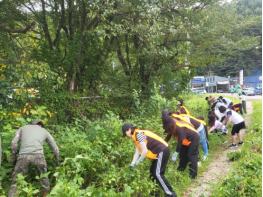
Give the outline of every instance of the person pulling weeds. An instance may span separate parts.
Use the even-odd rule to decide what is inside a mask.
[[[176,193],[174,192],[172,187],[164,176],[166,168],[170,153],[167,143],[160,137],[151,131],[139,129],[131,124],[126,123],[122,127],[123,137],[129,137],[133,142],[135,146],[135,151],[130,167],[134,168],[138,165],[143,161],[145,157],[151,160],[152,162],[150,169],[150,177],[153,181],[157,181],[157,182],[164,192],[166,196],[176,197]]]

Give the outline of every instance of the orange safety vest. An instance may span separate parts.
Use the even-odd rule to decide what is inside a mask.
[[[160,137],[154,133],[150,131],[146,130],[142,130],[136,129],[135,130],[132,136],[133,141],[136,147],[139,151],[141,154],[142,152],[142,148],[141,150],[140,142],[136,140],[136,135],[138,132],[142,132],[146,137],[150,137],[158,141],[168,147],[168,143]],[[154,154],[151,150],[147,150],[146,158],[147,157],[149,159],[157,159],[157,154]],[[147,138],[145,141],[145,142],[147,146]]]

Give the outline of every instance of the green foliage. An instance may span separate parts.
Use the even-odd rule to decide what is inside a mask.
[[[51,131],[59,146],[63,162],[57,167],[54,161],[54,157],[46,145],[45,148],[46,158],[50,173],[48,174],[52,187],[50,194],[52,196],[145,196],[149,196],[152,191],[157,188],[153,182],[149,181],[149,168],[150,162],[146,160],[135,169],[130,169],[128,166],[134,152],[134,146],[129,139],[121,137],[121,128],[123,121],[114,113],[109,111],[101,118],[93,121],[84,116],[74,117],[72,123],[49,125],[48,130]],[[150,99],[148,103],[140,103],[139,99],[136,107],[141,111],[134,114],[130,114],[128,121],[142,128],[151,130],[164,137],[160,115],[161,109],[166,108],[175,110],[177,101],[175,99],[169,100],[164,98],[156,91],[154,95]],[[13,125],[21,126],[28,121],[24,117],[14,121],[11,116],[8,116],[3,123],[3,144],[4,154],[3,167],[0,172],[1,174],[2,189],[0,191],[2,194],[6,193],[9,186],[12,167],[9,162],[11,154],[9,148],[10,141],[14,134],[14,130]],[[167,168],[166,177],[172,184],[176,192],[180,195],[186,187],[191,184],[191,180],[188,176],[187,170],[183,173],[176,171],[176,164],[169,161]],[[177,95],[185,100],[186,105],[192,114],[197,115],[206,114],[206,103],[204,99],[196,95]],[[22,196],[36,191],[35,189],[38,184],[38,178],[34,178],[36,174],[32,173],[27,176],[31,177],[29,181],[34,183],[25,185],[24,189],[18,189]],[[210,136],[210,151],[217,151],[217,147],[226,139],[216,136]],[[36,111],[42,112],[46,110],[44,107],[36,107]],[[175,142],[171,141],[170,147],[172,153],[175,147]],[[134,92],[134,99],[138,99],[136,92]],[[205,170],[205,166],[201,170]],[[197,109],[196,105],[200,106]],[[52,123],[51,118],[49,122]]]
[[[249,127],[248,132],[245,139],[245,142],[240,152],[234,152],[229,154],[230,160],[235,161],[232,171],[213,192],[213,196],[218,196],[222,197],[227,196],[261,196],[262,194],[262,158],[261,151],[262,153],[262,125],[261,123],[262,113],[261,109],[262,103],[258,101],[253,103],[253,107],[254,111],[251,119],[252,123]]]
[[[215,67],[224,70],[229,69],[229,62],[237,65],[253,67],[261,62],[253,63],[252,59],[257,61],[260,54],[260,38],[261,32],[258,0],[251,1],[234,1],[229,4],[221,4],[216,1],[192,1],[180,2],[175,8],[173,0],[150,2],[129,1],[103,2],[99,1],[89,2],[80,2],[75,0],[71,3],[61,2],[57,0],[48,3],[38,0],[33,4],[27,0],[11,2],[5,0],[1,2],[0,17],[1,21],[0,58],[0,63],[13,68],[12,78],[17,82],[6,79],[9,88],[17,87],[35,88],[40,91],[41,98],[56,96],[56,92],[77,92],[83,96],[106,95],[111,97],[117,95],[123,95],[133,89],[139,93],[141,98],[150,98],[154,84],[165,87],[164,94],[167,98],[171,98],[186,88],[195,68],[201,71],[201,66],[221,65]],[[242,62],[234,61],[233,57],[238,58]],[[36,25],[30,25],[33,20]],[[6,73],[5,77],[11,75]],[[39,13],[43,17],[38,17]],[[26,31],[16,31],[21,29]],[[246,55],[249,51],[250,55]]]
[[[17,189],[18,193],[17,191],[18,196],[27,197],[32,197],[36,195],[39,191],[39,190],[25,180],[25,177],[20,174],[18,174],[17,179]]]
[[[230,161],[235,161],[241,158],[241,155],[242,157],[241,151],[234,151],[236,152],[231,152],[227,154],[227,158],[228,157]]]
[[[2,0],[0,4],[0,123],[3,151],[3,167],[0,171],[0,192],[6,194],[12,167],[10,163],[10,141],[14,134],[16,128],[25,124],[36,118],[40,118],[46,121],[58,141],[64,162],[56,169],[51,152],[45,147],[51,173],[49,177],[54,187],[50,194],[54,196],[132,196],[148,196],[154,185],[144,176],[149,167],[147,162],[134,171],[126,169],[133,152],[132,144],[119,137],[123,118],[141,127],[150,129],[163,136],[160,113],[164,109],[176,110],[177,100],[180,96],[185,99],[185,104],[193,115],[206,117],[206,103],[203,98],[195,95],[180,94],[186,90],[195,69],[199,71],[201,66],[220,64],[230,57],[240,57],[237,65],[252,65],[250,59],[257,59],[260,54],[259,38],[261,34],[259,1],[240,0],[237,5],[235,1],[229,4],[218,4],[216,0],[209,1],[205,0],[178,1],[176,7],[173,0],[147,1],[62,1],[18,0],[14,1]],[[168,177],[177,188],[184,188],[191,183],[187,175],[174,172],[174,165],[169,165],[168,170]],[[24,184],[25,189],[20,195],[32,195],[35,191],[34,186]],[[224,139],[211,135],[211,143],[215,148]],[[255,125],[254,131],[259,130],[259,126]],[[254,47],[258,47],[256,53]]]
[[[229,4],[225,6],[223,10],[216,7],[213,11],[212,9],[213,15],[212,21],[216,21],[216,29],[220,30],[216,32],[222,32],[218,35],[218,45],[213,47],[212,53],[218,54],[221,61],[217,62],[213,62],[207,67],[200,69],[198,73],[206,72],[206,70],[210,70],[218,75],[223,76],[237,76],[238,72],[237,72],[240,68],[244,68],[245,75],[248,75],[256,69],[260,70],[261,68],[262,62],[261,58],[262,54],[261,39],[262,41],[262,22],[261,24],[262,16],[262,4],[260,0],[240,0],[238,1],[233,1]],[[225,24],[225,19],[231,17],[231,21]],[[215,32],[211,31],[212,36]]]

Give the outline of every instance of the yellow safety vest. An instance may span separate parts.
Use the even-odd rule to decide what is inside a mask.
[[[183,114],[179,114],[184,117],[189,117],[197,121],[205,126],[206,126],[206,122],[197,118],[193,117],[194,116]]]
[[[190,115],[190,113],[186,107],[185,106],[181,106],[185,111],[187,115]]]
[[[160,137],[152,132],[147,130],[143,130],[135,129],[135,130],[132,136],[133,141],[136,147],[139,151],[141,154],[142,152],[142,151],[139,141],[136,140],[136,135],[138,132],[142,132],[145,136],[150,137],[158,141],[168,147],[168,143]],[[147,152],[146,157],[150,159],[157,159],[157,154],[154,154],[151,150],[147,150]],[[147,144],[147,140],[145,140],[146,146]]]
[[[191,126],[191,122],[190,124],[187,118],[180,115],[174,114],[170,115],[174,118],[178,118],[182,122],[176,121],[176,125],[180,127],[184,127],[189,129],[195,132],[197,132],[197,131],[193,126],[192,124]]]

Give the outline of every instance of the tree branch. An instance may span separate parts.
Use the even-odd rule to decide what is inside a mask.
[[[116,36],[115,41],[116,39],[117,48],[116,50],[118,58],[124,70],[124,72],[128,77],[130,73],[129,72],[128,65],[127,67],[127,62],[126,62],[124,57],[122,53],[120,43],[118,38]]]
[[[14,29],[10,28],[3,24],[0,24],[0,28],[2,32],[3,31],[9,33],[23,33],[23,34],[27,32],[34,27],[35,23],[36,22],[31,22],[33,23],[28,24],[24,27],[19,29]]]
[[[46,18],[45,0],[41,0],[42,12],[41,23],[42,21],[42,26],[44,33],[45,36],[48,42],[50,48],[53,49],[53,45],[51,37],[48,26]]]

